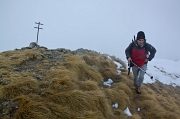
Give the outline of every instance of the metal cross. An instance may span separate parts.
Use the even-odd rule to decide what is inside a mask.
[[[35,24],[38,24],[38,27],[33,27],[38,29],[37,34],[37,39],[36,43],[38,44],[38,41],[39,29],[43,29],[44,28],[39,28],[40,25],[44,25],[39,22],[37,23],[36,21]]]

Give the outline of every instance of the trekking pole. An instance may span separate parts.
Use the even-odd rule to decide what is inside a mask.
[[[130,74],[130,70],[131,66],[130,68],[130,63],[128,61],[128,75]]]
[[[152,79],[154,79],[152,78],[154,77],[149,74],[144,70],[140,67],[138,66],[133,62],[130,62],[133,64],[141,70],[146,74]]]

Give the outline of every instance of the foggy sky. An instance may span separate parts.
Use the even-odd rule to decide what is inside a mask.
[[[138,0],[134,1],[130,0],[50,0],[0,0],[0,52],[29,46],[30,42],[36,42],[37,35],[37,31],[35,22],[40,22],[45,25],[39,26],[44,29],[39,31],[39,45],[44,46],[50,49],[63,48],[74,50],[81,48],[93,50],[115,56],[121,59],[125,59],[125,55],[124,51],[132,40],[133,36],[137,34],[138,31],[144,31],[146,36],[147,42],[154,46],[156,48],[157,52],[155,57],[161,59],[167,59],[176,60],[180,59],[179,46],[180,42],[179,38],[180,26],[180,0],[150,0],[152,1]]]

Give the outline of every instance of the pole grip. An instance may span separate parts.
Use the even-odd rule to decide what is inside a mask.
[[[128,68],[128,76],[130,73],[130,68]]]
[[[128,76],[130,73],[130,64],[128,62],[128,67],[129,65],[128,70]]]

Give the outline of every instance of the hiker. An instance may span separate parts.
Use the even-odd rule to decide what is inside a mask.
[[[134,36],[134,41],[127,47],[125,51],[126,57],[132,68],[134,79],[134,84],[136,93],[140,94],[141,93],[140,89],[142,85],[144,78],[145,72],[147,68],[147,64],[149,60],[150,61],[154,58],[156,51],[156,50],[151,44],[147,43],[145,37],[145,33],[143,31],[139,31],[137,34],[136,41]]]

